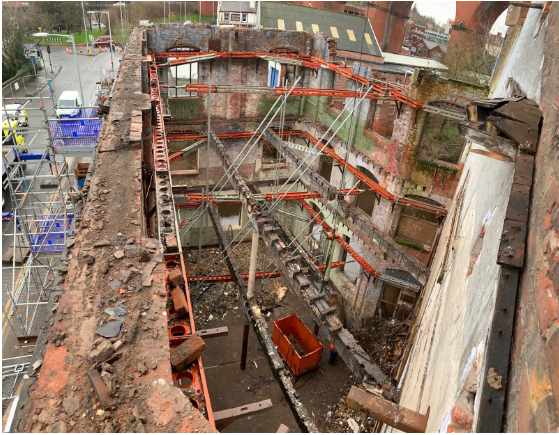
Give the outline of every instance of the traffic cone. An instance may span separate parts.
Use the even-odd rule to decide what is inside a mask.
[[[107,52],[107,47],[105,45],[105,52]]]
[[[68,47],[66,51],[67,53],[68,55],[69,53],[69,49]]]

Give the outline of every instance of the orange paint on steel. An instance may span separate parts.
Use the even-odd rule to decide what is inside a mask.
[[[304,373],[318,368],[323,349],[322,345],[307,327],[303,323],[296,314],[293,314],[278,320],[274,321],[274,328],[272,338],[272,342],[277,347],[278,351],[287,363],[295,375],[299,376]],[[294,337],[298,342],[301,348],[305,351],[305,355],[300,355],[291,341],[290,337]]]
[[[208,52],[162,52],[155,55],[160,59],[171,57],[177,58],[168,61],[168,66],[176,66],[185,64],[184,58],[213,54],[221,58],[257,58],[261,56],[270,56],[301,60],[303,67],[318,69],[325,67],[336,73],[366,86],[372,86],[373,91],[411,106],[416,109],[425,107],[422,103],[402,94],[400,88],[391,84],[380,84],[372,83],[367,79],[352,72],[351,68],[337,65],[309,55],[290,54],[278,53],[250,52],[216,52],[212,53]]]
[[[380,278],[380,273],[376,272],[374,268],[354,250],[336,233],[333,237],[369,274],[373,275],[377,278]],[[332,229],[324,220],[320,218],[314,210],[305,200],[301,199],[299,201],[308,212],[314,217],[316,217],[316,222],[324,228],[327,233],[332,233]]]
[[[221,275],[219,276],[209,276],[200,278],[200,279],[194,276],[188,276],[188,283],[195,283],[199,281],[202,281],[210,283],[213,282],[231,282],[236,279],[231,275]],[[256,279],[272,278],[284,276],[283,271],[279,270],[274,272],[260,272],[256,273]],[[353,261],[346,262],[344,261],[340,261],[338,262],[333,262],[331,268],[338,268],[344,265]],[[326,265],[317,265],[317,269],[325,269]],[[248,279],[249,274],[243,274],[243,279]]]

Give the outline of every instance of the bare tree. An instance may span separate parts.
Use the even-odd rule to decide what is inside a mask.
[[[449,77],[459,80],[479,85],[487,85],[494,65],[497,57],[488,50],[489,34],[488,26],[480,26],[481,31],[475,32],[452,32],[448,49],[444,57],[443,62],[449,69]],[[460,22],[455,25],[454,29],[460,29]]]

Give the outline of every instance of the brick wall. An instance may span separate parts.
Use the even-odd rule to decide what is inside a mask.
[[[552,3],[549,14],[542,72],[540,109],[543,113],[544,121],[537,153],[526,253],[526,263],[521,277],[515,321],[511,365],[507,395],[505,430],[513,432],[555,432],[559,426],[559,315],[559,171],[559,161],[557,127],[559,123],[559,81],[557,73],[557,65],[559,61],[559,5]]]

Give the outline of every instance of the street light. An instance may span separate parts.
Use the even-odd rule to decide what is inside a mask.
[[[73,35],[54,34],[43,32],[33,34],[34,37],[41,37],[54,36],[66,38],[71,39],[72,43],[74,57],[76,66],[79,85],[81,98],[83,104],[85,105],[85,101],[83,93],[81,80],[79,68],[77,58],[75,42]]]
[[[87,13],[89,14],[106,13],[108,16],[109,31],[110,43],[111,64],[111,68],[113,73],[113,80],[114,78],[114,73],[113,52],[113,43],[111,30],[110,17],[110,13],[107,11],[101,11],[97,12],[93,11],[88,11]]]

